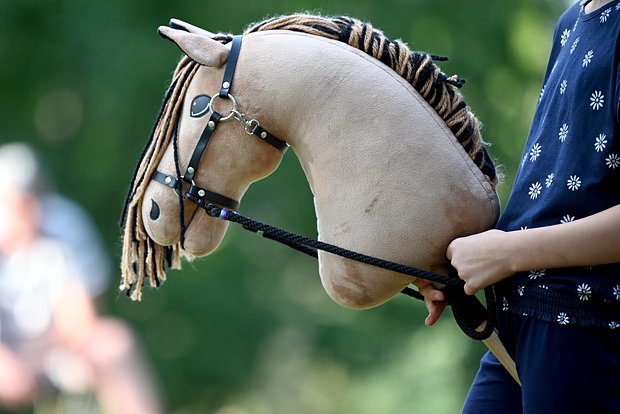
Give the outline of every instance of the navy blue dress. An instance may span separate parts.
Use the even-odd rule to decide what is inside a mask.
[[[463,414],[523,414],[620,413],[620,263],[610,265],[555,269],[531,269],[508,278],[497,284],[499,336],[514,360],[523,386],[518,385],[490,352],[485,355],[464,406]],[[513,231],[566,223],[583,218],[620,204],[619,74],[620,42],[620,0],[614,0],[593,13],[585,14],[581,4],[576,4],[567,10],[557,23],[550,60],[535,115],[511,196],[498,224],[499,229]]]
[[[620,204],[620,145],[618,111],[620,80],[618,72],[620,55],[620,3],[612,2],[597,12],[585,15],[577,3],[560,18],[556,27],[551,55],[534,118],[511,196],[498,224],[499,229],[510,231],[567,223],[591,215]],[[620,263],[610,265],[555,269],[532,269],[509,278],[498,285],[500,311],[511,312],[561,324],[593,325],[614,329],[620,326]]]

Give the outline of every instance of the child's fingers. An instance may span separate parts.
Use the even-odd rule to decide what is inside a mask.
[[[438,320],[442,314],[445,308],[447,303],[444,301],[431,301],[425,298],[425,303],[428,310],[429,314],[425,320],[425,326],[429,327],[433,326]]]
[[[427,285],[419,288],[419,292],[424,296],[425,304],[429,313],[429,314],[425,320],[425,325],[429,327],[433,326],[441,316],[446,306],[445,297],[444,293],[437,289],[435,289],[430,283]]]

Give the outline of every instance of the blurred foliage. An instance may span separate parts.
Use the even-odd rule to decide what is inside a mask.
[[[225,2],[189,0],[178,2],[155,0],[5,0],[0,3],[0,53],[3,63],[0,69],[0,142],[19,140],[29,142],[41,152],[60,191],[84,205],[96,219],[115,263],[120,255],[118,218],[133,168],[148,135],[180,52],[156,35],[155,29],[173,16],[213,31],[240,32],[249,23],[268,16],[303,11],[350,15],[369,21],[393,38],[401,38],[413,48],[451,57],[441,68],[467,79],[463,94],[484,124],[484,135],[507,177],[498,192],[505,203],[537,100],[548,53],[553,24],[567,3],[559,0],[537,0],[478,2],[437,2],[430,0],[284,0]],[[458,413],[484,347],[461,334],[448,315],[433,329],[424,329],[424,305],[399,296],[383,306],[363,312],[338,307],[325,294],[318,279],[316,262],[232,228],[218,253],[186,265],[182,272],[172,272],[164,288],[146,292],[143,303],[132,303],[116,291],[116,274],[107,297],[108,311],[129,321],[139,334],[159,380],[168,412],[236,414],[251,413]],[[309,235],[316,233],[312,199],[302,171],[290,151],[275,175],[251,188],[241,210],[253,217]]]

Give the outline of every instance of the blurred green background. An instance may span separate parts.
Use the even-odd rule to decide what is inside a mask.
[[[484,136],[505,173],[505,183],[498,189],[505,204],[539,93],[554,22],[568,2],[559,0],[440,2],[432,0],[285,0],[221,2],[199,0],[172,1],[150,0],[1,0],[0,5],[0,143],[19,140],[31,143],[43,155],[60,192],[81,203],[95,218],[116,269],[120,254],[120,233],[117,224],[130,177],[153,122],[179,56],[178,49],[157,36],[156,28],[173,16],[213,31],[240,33],[247,24],[270,16],[301,11],[351,15],[370,22],[392,38],[401,38],[413,48],[451,57],[441,67],[468,80],[462,93],[484,124]],[[117,273],[105,298],[107,312],[127,320],[139,335],[159,382],[168,413],[260,414],[265,413],[458,413],[485,347],[459,332],[449,316],[432,329],[424,328],[425,305],[401,296],[374,310],[356,311],[337,306],[322,290],[315,261],[232,227],[217,254],[184,266],[181,272],[170,272],[168,281],[160,290],[146,290],[142,303],[133,303],[117,292]],[[295,156],[289,151],[280,169],[270,178],[251,187],[240,210],[253,217],[308,235],[316,234],[311,194]]]

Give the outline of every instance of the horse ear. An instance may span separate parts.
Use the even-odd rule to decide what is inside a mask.
[[[175,43],[184,53],[197,62],[203,65],[213,67],[221,67],[226,61],[230,51],[230,46],[225,45],[208,37],[202,35],[189,32],[183,29],[177,29],[165,26],[159,26],[158,31],[159,35]]]
[[[196,34],[204,36],[210,38],[217,36],[215,34],[203,29],[178,19],[172,18],[169,23],[169,27],[174,29],[183,30],[187,32]]]

